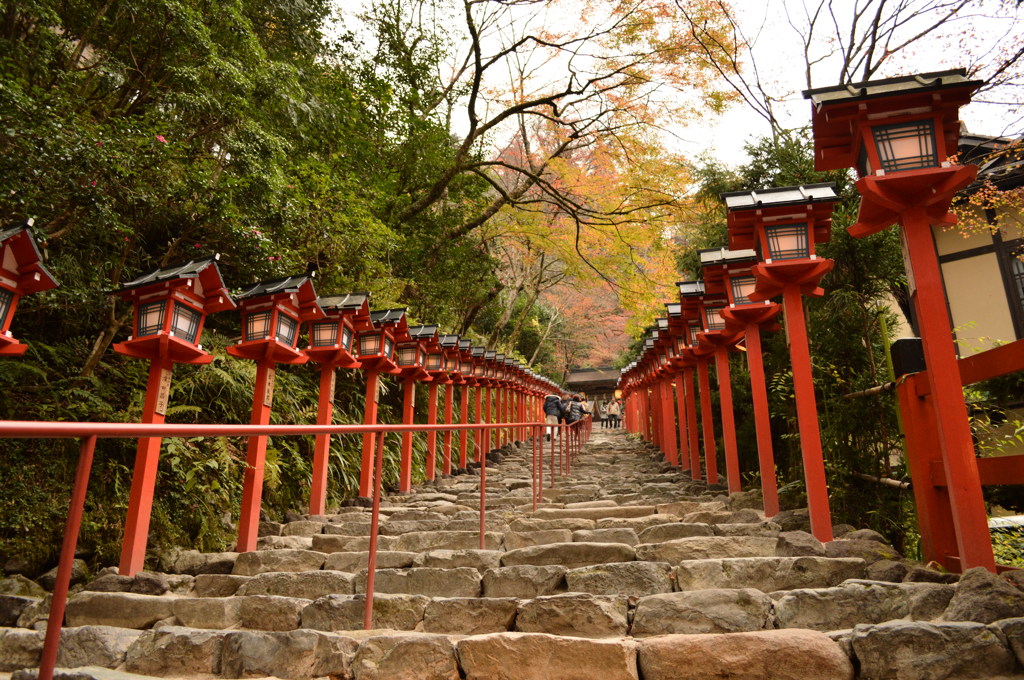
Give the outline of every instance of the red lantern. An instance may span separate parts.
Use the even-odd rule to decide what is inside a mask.
[[[0,356],[19,356],[27,350],[27,346],[13,338],[9,329],[19,300],[23,295],[44,291],[57,287],[58,283],[42,264],[42,257],[29,226],[31,222],[26,225],[0,231]]]

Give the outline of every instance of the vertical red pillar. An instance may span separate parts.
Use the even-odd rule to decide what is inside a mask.
[[[686,392],[687,428],[689,436],[690,464],[691,478],[695,480],[702,480],[702,467],[701,469],[696,404],[696,396],[694,384],[694,369],[687,366],[684,370],[684,380]]]
[[[411,492],[412,461],[412,448],[413,432],[403,432],[401,436],[399,487],[399,492]],[[403,383],[403,398],[402,421],[403,426],[414,424],[416,380],[412,378],[404,378]]]
[[[425,476],[428,481],[434,480],[436,475],[436,454],[437,432],[431,429],[427,434],[427,443]],[[430,382],[428,392],[428,425],[436,425],[437,421],[437,406],[438,384],[435,382]]]
[[[799,286],[789,285],[783,290],[783,302],[786,328],[789,345],[797,413],[812,533],[819,541],[827,542],[833,539],[827,486],[814,389],[802,297]]]
[[[747,324],[745,332],[746,353],[750,375],[752,400],[758,448],[758,455],[765,515],[771,518],[780,512],[770,422],[770,417],[759,326],[755,324]]]
[[[720,396],[720,409],[725,452],[726,474],[729,493],[734,493],[742,491],[739,466],[731,384],[731,375],[728,354],[728,347],[718,346],[715,351],[716,371]]]
[[[444,433],[443,444],[443,459],[442,470],[444,475],[450,475],[452,467],[452,431],[447,429]],[[453,414],[454,384],[449,384],[445,386],[444,409],[444,422],[447,424],[453,424]]]
[[[315,437],[309,509],[310,515],[323,515],[326,511],[326,500],[331,436],[327,434],[319,434]],[[318,425],[330,425],[332,421],[336,382],[336,368],[330,364],[322,364],[319,384],[317,422]]]
[[[460,424],[467,424],[469,421],[469,395],[470,387],[464,384],[460,389]],[[469,430],[464,429],[459,432],[460,441],[459,462],[459,468],[465,469],[467,464],[468,448],[468,440]]]
[[[486,388],[485,403],[485,412],[484,417],[487,423],[491,424],[495,422],[493,416],[493,388]],[[487,429],[484,433],[484,447],[483,456],[492,449],[492,429]]]
[[[690,470],[691,465],[686,414],[686,393],[684,388],[683,377],[683,373],[677,373],[675,377],[675,394],[677,410],[677,415],[679,450],[679,458],[682,470],[685,471]]]
[[[482,406],[483,394],[487,389],[482,386],[477,386],[475,393],[475,421],[478,425],[484,423],[484,415]],[[482,429],[476,429],[474,437],[474,459],[477,463],[482,459],[483,439],[484,434]]]
[[[945,298],[942,294],[943,284],[928,217],[923,208],[914,208],[903,213],[903,231],[916,289],[913,299],[917,313],[942,456],[962,570],[980,566],[996,571],[979,475]]]
[[[369,498],[371,494],[371,488],[373,473],[374,457],[375,433],[370,432],[363,434],[359,490],[359,497]],[[364,407],[364,419],[363,423],[367,425],[376,424],[379,401],[379,371],[373,370],[365,371],[366,379],[366,389]]]
[[[675,466],[679,466],[678,449],[676,435],[677,429],[674,416],[675,408],[672,396],[671,376],[658,382],[661,395],[661,414],[664,449],[668,462]]]
[[[127,516],[118,573],[127,576],[133,576],[144,568],[145,555],[162,438],[151,437],[138,440]],[[164,422],[167,403],[167,396],[173,364],[169,359],[151,360],[148,376],[145,401],[143,406],[142,423],[160,424]]]
[[[717,453],[715,439],[710,391],[710,382],[707,358],[698,362],[698,374],[700,386],[701,416],[702,421],[706,471],[708,484],[718,484]]]
[[[249,438],[247,447],[246,468],[244,475],[242,503],[240,513],[237,552],[248,552],[256,549],[261,502],[267,439],[267,435],[257,435]],[[273,395],[276,365],[272,360],[265,359],[257,362],[256,382],[250,423],[256,425],[265,425],[269,424]]]

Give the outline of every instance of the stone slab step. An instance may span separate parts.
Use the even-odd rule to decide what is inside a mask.
[[[657,506],[649,505],[639,505],[635,506],[626,506],[603,508],[566,508],[556,509],[540,508],[530,516],[539,519],[584,518],[586,519],[623,518],[640,517],[657,514]]]

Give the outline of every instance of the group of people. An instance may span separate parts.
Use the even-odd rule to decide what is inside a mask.
[[[586,414],[592,414],[588,404],[585,399],[578,394],[574,394],[564,397],[554,394],[550,394],[545,397],[543,408],[547,424],[552,426],[562,423],[573,423],[578,421]],[[616,428],[620,426],[622,413],[622,400],[612,399],[605,402],[597,404],[593,412],[594,418],[601,422],[602,427]],[[549,426],[546,438],[549,442],[555,428]]]
[[[615,399],[612,399],[598,404],[595,409],[595,419],[599,420],[602,427],[613,428],[617,428],[621,425],[622,409],[622,405],[621,400]]]

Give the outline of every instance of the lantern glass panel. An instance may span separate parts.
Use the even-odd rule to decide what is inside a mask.
[[[720,313],[724,308],[724,306],[709,306],[704,308],[705,322],[705,327],[707,331],[718,331],[725,329],[725,321]]]
[[[174,335],[183,339],[192,344],[196,344],[201,317],[201,313],[181,303],[175,302],[171,330]]]
[[[298,322],[295,318],[289,316],[279,311],[278,313],[277,332],[277,339],[287,345],[294,346],[296,341]]]
[[[417,345],[407,345],[403,346],[399,346],[396,351],[397,361],[396,363],[400,366],[413,366],[419,364],[418,349]]]
[[[429,370],[441,370],[442,366],[442,355],[434,353],[436,354],[428,354],[426,358],[426,368]]]
[[[9,290],[0,287],[0,328],[3,328],[4,324],[11,309],[13,301],[13,293]]]
[[[313,347],[326,347],[333,346],[337,338],[338,322],[328,322],[317,322],[311,325],[311,343]]]
[[[384,341],[384,356],[387,358],[391,358],[394,345],[393,341],[389,337],[385,336]]]
[[[153,335],[160,333],[163,329],[166,306],[166,301],[159,301],[141,305],[138,307],[137,328],[136,335],[139,337]]]
[[[667,364],[667,356],[664,354],[659,354],[659,364],[663,366]]]
[[[380,354],[381,348],[381,333],[372,332],[374,333],[361,334],[359,337],[359,352],[360,356],[372,356]]]
[[[806,223],[766,226],[765,231],[767,239],[770,259],[775,260],[801,259],[809,257],[808,228]]]
[[[676,354],[675,345],[674,341],[668,345],[667,349],[667,353],[669,358],[674,358]]]
[[[733,303],[738,305],[751,304],[750,295],[756,289],[756,279],[752,276],[744,276],[740,277],[731,277],[730,281]]]
[[[696,326],[690,326],[689,330],[690,342],[691,347],[695,347],[699,344],[698,339],[699,328]]]
[[[484,377],[485,369],[483,365],[478,364],[473,366],[473,375],[476,377]]]
[[[872,128],[872,134],[878,154],[882,170],[889,172],[934,167],[938,165],[938,160],[935,142],[934,120],[928,119],[914,122],[876,126]]]
[[[446,356],[445,361],[446,371],[454,372],[459,370],[459,361],[457,357],[451,356]]]
[[[342,346],[346,351],[350,351],[352,347],[352,342],[353,334],[352,330],[348,327],[343,325],[342,330]]]
[[[468,361],[460,361],[460,372],[464,375],[471,375],[473,372],[473,367],[472,362]]]
[[[254,312],[247,315],[245,325],[245,340],[249,341],[268,338],[270,334],[270,329],[271,311],[265,311],[263,312]]]

